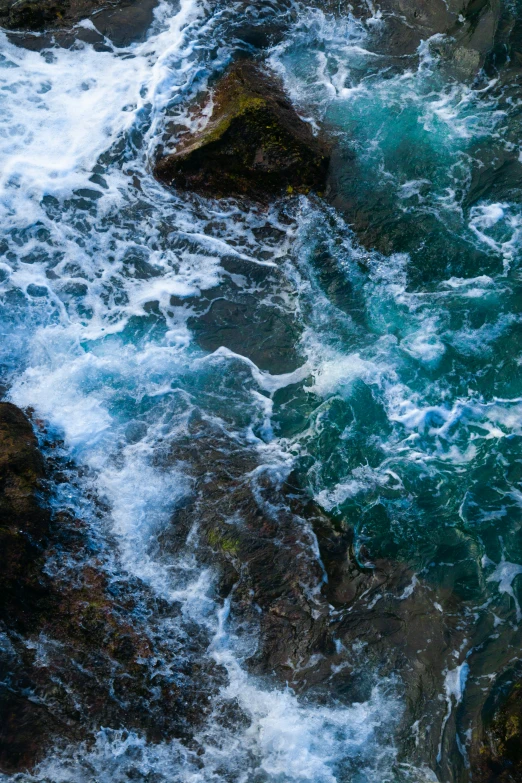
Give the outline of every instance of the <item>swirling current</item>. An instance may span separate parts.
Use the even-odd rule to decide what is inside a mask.
[[[471,81],[447,72],[436,40],[423,41],[413,56],[387,57],[374,44],[389,22],[374,9],[364,18],[298,3],[223,4],[209,0],[161,0],[144,40],[120,46],[75,40],[72,46],[23,47],[12,35],[1,33],[0,198],[0,380],[3,397],[30,413],[44,454],[59,464],[62,477],[52,488],[52,505],[82,520],[90,543],[84,556],[112,585],[134,597],[131,615],[162,649],[139,664],[151,671],[141,702],[142,726],[125,705],[125,682],[117,696],[129,718],[53,737],[53,745],[30,771],[4,773],[1,781],[244,783],[368,783],[473,780],[475,742],[498,684],[513,680],[521,647],[522,393],[520,145],[519,96],[508,64],[486,67]],[[287,195],[266,206],[167,189],[152,176],[157,145],[205,124],[201,104],[232,60],[256,56],[265,30],[277,31],[262,43],[268,66],[279,76],[299,115],[333,144],[334,194]],[[293,616],[287,605],[262,604],[286,568],[306,615],[291,653],[264,624],[266,614]],[[182,728],[154,733],[162,680],[176,684],[185,714]],[[348,538],[352,577],[333,575],[316,516]],[[253,506],[272,548],[240,559]],[[42,635],[29,641],[45,668],[55,642]],[[65,557],[57,569],[76,569]]]

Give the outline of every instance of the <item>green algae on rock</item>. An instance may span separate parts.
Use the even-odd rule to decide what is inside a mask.
[[[202,131],[179,144],[175,152],[160,159],[155,166],[155,175],[163,183],[217,197],[244,196],[263,202],[283,193],[303,193],[324,191],[329,161],[328,148],[314,136],[310,125],[300,118],[285,95],[276,77],[252,62],[243,61],[235,64],[218,84],[213,99],[214,108],[209,122]]]

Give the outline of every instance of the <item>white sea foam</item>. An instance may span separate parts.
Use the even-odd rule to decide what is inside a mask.
[[[227,729],[216,720],[201,729],[202,758],[177,742],[152,745],[133,733],[101,731],[93,748],[79,746],[43,761],[37,779],[124,782],[139,775],[197,783],[248,779],[256,770],[272,781],[330,783],[353,778],[381,781],[394,764],[393,729],[402,709],[384,681],[364,703],[320,705],[248,677],[239,662],[242,641],[231,634],[226,612],[212,598],[212,571],[199,567],[194,556],[164,564],[154,544],[191,488],[190,466],[176,463],[160,469],[153,458],[157,445],[186,432],[188,416],[196,408],[225,428],[212,406],[218,396],[231,420],[226,425],[258,449],[262,464],[285,478],[293,467],[295,454],[313,455],[308,438],[327,431],[328,401],[337,398],[353,408],[354,423],[340,433],[328,456],[349,447],[360,418],[370,433],[363,444],[374,464],[336,466],[336,478],[309,470],[316,497],[328,511],[367,497],[399,497],[407,511],[413,503],[412,466],[424,477],[467,474],[482,458],[481,449],[521,432],[520,400],[500,399],[487,402],[476,391],[456,393],[433,377],[449,353],[482,358],[517,320],[498,311],[504,289],[492,272],[466,277],[459,271],[431,288],[411,287],[407,253],[385,256],[358,248],[340,217],[301,198],[296,224],[227,204],[203,204],[168,193],[151,178],[149,170],[166,111],[187,129],[207,118],[188,114],[184,98],[206,89],[208,77],[232,56],[226,44],[207,58],[218,19],[202,4],[184,0],[174,17],[162,5],[155,30],[146,42],[120,51],[97,52],[89,46],[43,54],[16,48],[4,37],[2,138],[0,143],[2,227],[8,232],[9,250],[0,266],[1,293],[10,296],[4,344],[6,366],[17,369],[9,395],[18,405],[34,407],[64,441],[110,508],[109,533],[118,541],[120,564],[214,636],[211,653],[230,679],[215,702],[216,715],[225,700],[239,703],[248,727]],[[398,128],[389,117],[404,116],[453,162],[469,140],[491,133],[502,116],[482,109],[488,100],[464,85],[443,85],[421,51],[421,67],[383,78],[377,73],[381,59],[371,52],[371,31],[384,23],[379,12],[362,24],[349,16],[340,22],[318,11],[306,12],[270,54],[270,65],[281,74],[299,110],[317,128],[322,117],[340,134],[369,125],[356,152],[400,195],[404,210],[417,203],[439,215],[463,214],[453,173],[443,185],[386,170],[380,152],[393,150]],[[284,267],[291,285],[280,297],[299,313],[305,326],[300,346],[308,360],[292,373],[273,374],[259,369],[251,359],[223,347],[207,356],[195,346],[187,322],[194,310],[179,305],[231,279],[241,289],[246,278],[220,264],[224,256],[262,271]],[[473,207],[467,226],[475,244],[513,260],[520,237],[520,220],[514,208],[501,202]],[[331,304],[316,277],[318,261],[311,257],[324,225],[330,219],[329,263],[345,274],[354,295],[353,313]],[[274,423],[277,393],[304,386],[307,431],[279,441]],[[463,698],[468,663],[445,672],[446,723]],[[513,582],[522,567],[502,560],[487,580],[514,599]],[[459,314],[476,305],[498,309],[475,329]],[[96,181],[90,181],[94,165],[108,150],[114,165],[104,163]],[[271,244],[257,236],[269,226],[281,237]],[[412,779],[433,780],[433,772],[411,768]],[[70,205],[75,190],[98,191],[76,196],[84,204]],[[362,387],[370,392],[359,407],[355,399]],[[417,576],[400,597],[413,596]],[[26,318],[22,337],[15,338],[20,320]],[[117,144],[127,145],[122,164]],[[235,387],[224,383],[234,373]]]
[[[324,396],[335,393],[348,392],[355,381],[361,379],[368,383],[379,383],[382,373],[382,369],[372,362],[364,359],[357,353],[350,356],[332,353],[331,357],[325,356],[321,362],[316,364],[312,372],[315,382],[308,388],[315,393]]]
[[[405,337],[401,342],[401,348],[413,358],[418,360],[427,365],[434,365],[438,363],[447,350],[438,333],[438,325],[437,321],[428,317],[425,320],[421,328]]]
[[[520,621],[522,615],[519,603],[513,589],[513,583],[516,577],[522,574],[522,566],[508,561],[503,558],[496,566],[494,571],[487,579],[487,581],[497,583],[497,588],[500,593],[504,593],[512,597],[515,604],[517,620]]]
[[[453,669],[446,671],[445,676],[444,687],[447,704],[447,711],[441,727],[440,739],[439,744],[437,760],[440,762],[442,755],[442,745],[445,728],[453,710],[461,703],[469,674],[469,664],[465,661]]]
[[[291,691],[271,691],[259,689],[238,670],[222,697],[239,702],[250,718],[250,725],[235,737],[224,728],[212,738],[205,729],[196,738],[204,748],[204,754],[199,756],[185,748],[181,742],[150,744],[134,732],[101,730],[92,748],[81,746],[58,752],[39,766],[31,780],[51,780],[57,783],[73,780],[77,783],[88,783],[94,773],[98,779],[126,783],[139,775],[153,775],[160,782],[171,780],[175,769],[176,779],[185,783],[207,783],[226,779],[245,780],[245,774],[264,774],[267,779],[295,783],[306,781],[317,783],[336,783],[341,775],[349,772],[345,765],[349,756],[354,756],[359,774],[363,774],[370,761],[367,753],[375,731],[382,722],[383,708],[388,711],[390,704],[375,690],[367,703],[356,704],[349,708],[333,710],[325,707],[301,707]],[[394,753],[389,751],[381,755],[382,775],[394,763]],[[378,781],[368,771],[370,780]]]
[[[270,435],[272,406],[266,395],[304,381],[311,373],[308,364],[291,373],[275,375],[259,370],[253,362],[223,347],[208,358],[194,348],[186,324],[191,312],[171,303],[199,295],[223,281],[222,255],[269,269],[288,251],[284,239],[266,261],[266,247],[252,236],[252,228],[267,223],[233,208],[207,207],[230,228],[214,237],[194,208],[160,188],[147,171],[166,108],[170,110],[186,92],[206,85],[195,45],[212,21],[203,5],[185,0],[171,19],[160,7],[162,22],[146,42],[120,51],[98,52],[87,45],[42,56],[1,41],[12,66],[1,71],[7,108],[1,120],[6,130],[0,147],[3,225],[15,250],[15,233],[36,224],[44,234],[24,238],[16,259],[11,252],[1,293],[22,292],[17,307],[36,313],[34,323],[29,319],[9,397],[19,405],[35,407],[79,464],[87,467],[95,490],[110,509],[107,532],[117,543],[119,567],[146,582],[158,595],[181,606],[183,616],[216,634],[212,655],[228,670],[229,682],[217,701],[237,700],[250,721],[247,729],[224,729],[217,719],[206,726],[200,739],[206,752],[199,760],[179,742],[151,745],[133,732],[101,731],[93,748],[74,746],[47,758],[35,773],[35,779],[87,781],[94,776],[120,783],[138,775],[195,782],[225,780],[227,767],[242,779],[254,768],[273,780],[334,783],[353,760],[371,776],[379,755],[388,766],[394,759],[388,694],[375,689],[369,701],[349,706],[304,704],[291,692],[262,685],[246,675],[235,656],[236,641],[228,636],[226,618],[212,598],[212,573],[189,556],[166,563],[157,555],[156,539],[171,522],[173,511],[191,489],[190,467],[178,463],[162,469],[155,462],[156,447],[165,439],[185,434],[188,417],[196,404],[193,387],[208,381],[214,394],[230,367],[244,367],[245,386],[230,406],[251,411],[243,429],[246,439],[261,418],[266,436]],[[99,157],[134,132],[145,137],[127,168],[108,165],[94,184],[90,178]],[[252,437],[264,460],[287,475],[293,461],[278,448]],[[159,331],[147,326],[152,302],[163,320]],[[334,363],[315,380],[327,388]],[[67,203],[79,189],[86,203],[77,207]],[[130,171],[139,176],[141,191],[132,190]],[[132,340],[126,331],[131,326],[137,330]]]

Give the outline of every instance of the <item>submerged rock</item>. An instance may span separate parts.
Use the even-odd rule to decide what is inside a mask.
[[[219,83],[213,97],[213,110],[210,120],[202,131],[181,141],[174,152],[163,157],[156,164],[155,175],[163,183],[217,197],[244,196],[263,202],[282,193],[305,193],[324,190],[329,161],[327,147],[314,136],[310,125],[301,119],[285,95],[276,77],[256,64],[247,61],[236,63]]]
[[[432,40],[430,47],[434,54],[441,56],[444,69],[459,79],[473,78],[477,74],[493,44],[501,10],[500,0],[413,0],[381,0],[371,5],[363,0],[348,3],[337,0],[319,0],[318,5],[329,12],[346,14],[351,13],[360,18],[366,18],[373,14],[372,30],[376,38],[377,51],[395,57],[410,57],[417,52],[422,42]]]

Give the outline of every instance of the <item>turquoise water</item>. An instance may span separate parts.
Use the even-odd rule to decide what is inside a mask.
[[[435,61],[427,56],[417,69],[383,78],[382,74],[347,75],[336,84],[345,49],[328,46],[334,28],[322,30],[328,65],[320,72],[329,74],[331,89],[309,77],[302,87],[296,80],[307,39],[283,44],[277,54],[298,97],[321,107],[322,121],[340,135],[340,170],[336,177],[337,202],[352,206],[356,230],[360,220],[367,239],[394,250],[388,254],[361,247],[334,211],[303,209],[299,235],[299,269],[310,292],[305,346],[323,352],[322,365],[308,389],[328,393],[318,407],[307,397],[313,411],[311,429],[293,437],[310,484],[330,508],[354,521],[364,541],[371,540],[375,552],[413,558],[427,568],[448,528],[458,532],[462,545],[480,549],[497,561],[500,555],[499,534],[510,540],[515,561],[520,558],[517,541],[518,496],[507,469],[517,450],[520,390],[518,281],[520,217],[516,201],[472,200],[474,171],[485,164],[476,151],[480,141],[502,148],[512,117],[500,107],[493,83],[475,88],[444,81]]]
[[[450,79],[427,46],[401,70],[372,52],[372,26],[300,8],[292,14],[267,7],[268,16],[284,16],[286,33],[269,52],[269,64],[280,74],[300,114],[327,131],[334,143],[331,203],[314,196],[288,199],[265,212],[234,202],[219,203],[165,191],[150,175],[155,148],[172,123],[190,128],[199,121],[189,110],[231,59],[249,48],[234,37],[235,11],[186,1],[179,6],[162,5],[146,43],[100,53],[87,46],[36,53],[2,40],[2,257],[0,264],[2,307],[1,381],[8,398],[23,407],[31,406],[89,476],[83,491],[97,493],[110,509],[97,532],[115,546],[111,569],[140,578],[208,634],[208,654],[225,667],[229,680],[218,699],[235,700],[248,718],[247,729],[223,725],[215,716],[199,737],[206,749],[202,762],[180,742],[150,746],[140,736],[101,732],[95,747],[61,749],[34,773],[37,780],[162,780],[205,781],[266,781],[272,783],[468,779],[466,751],[481,686],[506,671],[519,643],[522,492],[521,488],[522,356],[517,110],[507,87],[487,74],[472,87]],[[260,681],[247,672],[241,645],[255,645],[255,631],[240,640],[226,604],[214,593],[212,571],[191,551],[173,561],[159,552],[157,542],[191,489],[191,468],[182,462],[166,473],[158,460],[163,444],[181,442],[196,416],[254,452],[261,465],[284,478],[292,473],[341,529],[353,528],[356,559],[368,570],[381,560],[407,567],[413,593],[420,581],[433,591],[432,614],[448,613],[445,659],[430,662],[440,680],[438,723],[397,728],[406,708],[400,672],[380,674],[358,657],[363,696],[353,699],[340,692],[304,699],[275,682]],[[209,316],[218,302],[234,302],[236,315]],[[507,160],[505,178],[483,178],[499,159]],[[415,731],[433,735],[432,749],[411,741]]]

